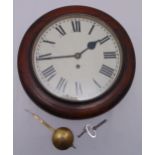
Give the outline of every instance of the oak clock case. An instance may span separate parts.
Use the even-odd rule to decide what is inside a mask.
[[[61,117],[76,119],[86,118],[95,116],[105,112],[112,108],[121,100],[128,90],[133,80],[135,69],[135,59],[134,50],[131,41],[123,27],[114,19],[110,16],[103,12],[93,8],[81,6],[68,6],[70,7],[65,7],[54,10],[44,15],[35,22],[28,30],[24,36],[19,49],[18,62],[18,69],[20,78],[23,86],[28,94],[38,106],[51,113]]]

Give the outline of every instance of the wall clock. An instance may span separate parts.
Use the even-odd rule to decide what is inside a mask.
[[[35,22],[27,31],[20,45],[18,57],[18,69],[20,78],[23,86],[28,94],[38,106],[51,113],[65,118],[78,119],[86,118],[96,116],[109,110],[117,104],[121,100],[128,90],[133,80],[135,69],[135,60],[134,49],[126,31],[123,28],[115,19],[103,12],[96,9],[84,6],[70,6],[66,7],[63,7],[50,12],[44,15]]]

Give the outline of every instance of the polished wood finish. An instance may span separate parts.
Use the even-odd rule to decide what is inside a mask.
[[[24,36],[19,49],[18,62],[18,69],[21,82],[28,95],[30,96],[37,105],[50,113],[62,117],[73,119],[81,119],[95,116],[105,112],[109,110],[115,106],[123,97],[126,93],[130,87],[133,80],[134,75],[135,71],[135,59],[134,50],[130,39],[127,33],[121,25],[114,19],[110,16],[103,12],[90,7],[80,6],[69,6],[67,7],[59,8],[44,15],[35,22],[28,30]],[[113,30],[117,37],[121,45],[123,52],[123,63],[121,71],[119,76],[117,80],[113,86],[104,94],[97,98],[86,102],[78,103],[74,102],[70,102],[63,100],[57,98],[48,93],[40,84],[36,78],[32,68],[32,49],[36,38],[42,29],[53,20],[63,15],[67,14],[71,14],[76,13],[88,14],[96,17],[103,21]]]

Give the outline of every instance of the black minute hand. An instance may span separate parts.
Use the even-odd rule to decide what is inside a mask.
[[[46,57],[38,57],[37,60],[48,60],[55,59],[68,58],[74,58],[76,56],[74,55],[66,55],[64,56],[60,56]]]

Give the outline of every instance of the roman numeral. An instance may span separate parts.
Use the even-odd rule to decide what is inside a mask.
[[[57,44],[55,42],[47,40],[43,40],[43,42],[51,44]]]
[[[114,71],[115,70],[105,65],[102,65],[102,66],[99,72],[104,75],[108,77],[111,77]]]
[[[46,53],[48,54],[40,55],[40,56],[35,59],[37,60],[43,60],[51,57],[52,54],[50,53]]]
[[[74,32],[81,32],[81,28],[80,21],[73,21],[71,22],[72,26]]]
[[[92,79],[95,84],[98,88],[102,88],[100,84],[94,79]]]
[[[56,89],[60,91],[65,92],[65,91],[67,84],[67,80],[61,77],[56,87]]]
[[[43,74],[46,79],[47,77],[48,82],[49,81],[56,75],[56,71],[54,67],[53,66],[52,64],[51,66],[47,68],[43,71],[42,70],[42,74]]]
[[[109,40],[110,38],[111,37],[107,36],[105,37],[99,41],[100,43],[101,44],[102,44]]]
[[[75,87],[76,95],[82,95],[83,94],[82,87],[81,83],[77,82],[75,82]]]
[[[59,25],[59,26],[55,28],[63,37],[66,33],[64,29],[63,29],[61,25]]]
[[[96,25],[92,25],[92,26],[88,34],[91,35],[92,32],[95,26]]]
[[[116,58],[116,52],[115,51],[112,51],[108,52],[104,52],[104,58],[107,59],[111,59]]]

